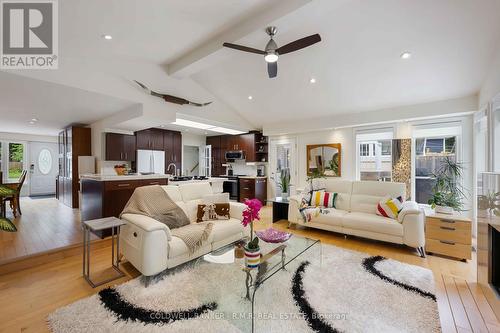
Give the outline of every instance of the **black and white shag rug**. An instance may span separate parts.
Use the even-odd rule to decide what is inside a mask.
[[[371,256],[323,244],[323,259],[321,263],[307,252],[271,278],[257,291],[255,305],[255,332],[440,332],[439,316],[435,297],[433,276],[430,270],[377,256]],[[50,329],[54,332],[187,332],[246,332],[250,330],[250,303],[242,298],[245,294],[245,274],[225,265],[205,265],[194,267],[188,266],[169,275],[145,288],[139,277],[121,285],[103,290],[97,294],[56,310],[48,319]]]

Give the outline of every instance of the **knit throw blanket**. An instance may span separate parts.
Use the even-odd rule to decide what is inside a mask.
[[[171,229],[172,235],[177,237],[185,242],[190,252],[193,253],[202,246],[203,242],[207,240],[212,230],[212,223],[202,224],[191,224],[188,218],[184,212],[167,194],[160,185],[154,185],[150,186],[137,187],[120,215],[120,217],[124,214],[135,214],[144,215],[167,225]]]

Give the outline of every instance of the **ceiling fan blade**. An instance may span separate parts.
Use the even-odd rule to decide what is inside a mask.
[[[319,34],[315,34],[297,40],[293,42],[287,44],[278,48],[276,51],[279,55],[281,55],[299,50],[306,47],[310,46],[322,40]]]
[[[269,62],[267,63],[268,71],[269,78],[275,78],[277,75],[278,66],[277,68],[277,62]]]
[[[262,55],[264,55],[267,53],[264,51],[249,47],[225,42],[223,45],[225,47],[231,48],[242,51],[247,52],[254,53]]]

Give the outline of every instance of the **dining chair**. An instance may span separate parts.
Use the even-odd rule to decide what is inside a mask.
[[[3,197],[3,205],[5,208],[5,203],[8,202],[10,203],[10,208],[12,209],[14,217],[16,217],[18,212],[20,216],[22,214],[20,206],[20,196],[21,190],[26,178],[27,172],[26,170],[23,170],[18,182],[16,183],[10,183],[2,185],[2,187],[7,187],[13,190],[13,191],[12,195],[8,195]]]

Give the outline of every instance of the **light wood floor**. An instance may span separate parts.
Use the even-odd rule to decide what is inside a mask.
[[[12,219],[18,230],[16,233],[0,232],[0,264],[16,260],[23,257],[77,244],[82,243],[82,234],[80,220],[79,210],[70,208],[62,204],[55,198],[32,199],[27,197],[21,199],[21,207],[23,215],[13,218],[11,210],[7,208],[7,217]]]
[[[500,332],[500,325],[475,281],[475,258],[467,263],[430,255],[425,259],[420,258],[409,248],[352,237],[345,238],[341,235],[319,230],[298,228],[289,230],[297,234],[320,239],[323,243],[363,252],[374,255],[380,255],[431,269],[436,277],[437,296],[442,328],[444,332]],[[47,332],[46,319],[47,315],[59,307],[96,293],[100,289],[92,289],[81,276],[82,264],[80,255],[76,255],[19,272],[0,275],[0,332]],[[97,271],[102,270],[110,264],[111,257],[109,244],[99,242],[99,247],[92,252],[92,268]],[[121,283],[140,275],[130,264],[124,263],[122,267],[128,275],[109,284]],[[270,208],[265,208],[263,214],[263,222],[260,222],[258,228],[270,227]],[[286,220],[274,224],[275,228],[286,229],[287,225]]]

